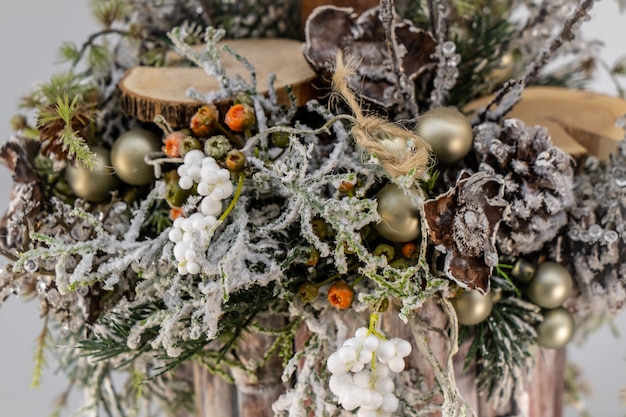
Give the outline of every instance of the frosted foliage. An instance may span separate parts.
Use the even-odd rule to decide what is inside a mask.
[[[548,242],[554,239],[567,221],[566,209],[572,205],[574,200],[573,185],[573,162],[567,154],[553,146],[546,130],[538,127],[527,127],[521,121],[514,119],[507,119],[501,127],[494,123],[483,123],[475,128],[474,149],[481,171],[500,176],[504,181],[504,199],[510,203],[511,208],[504,216],[499,229],[496,242],[501,253],[512,256],[539,251]]]
[[[221,15],[231,37],[300,34],[300,28],[289,19],[298,3],[292,0],[186,1],[118,0],[131,8],[126,18],[116,20],[111,28],[112,64],[106,75],[94,80],[105,103],[94,122],[107,147],[120,132],[138,124],[120,111],[116,87],[126,68],[163,51],[166,33],[174,49],[218,82],[220,89],[209,93],[190,88],[186,95],[201,102],[230,101],[244,93],[254,109],[257,124],[241,138],[246,164],[242,172],[231,173],[201,150],[188,151],[184,159],[152,160],[164,172],[177,168],[180,189],[193,190],[177,220],[169,222],[165,182],[158,179],[131,198],[115,196],[108,202],[92,204],[76,199],[71,205],[44,194],[36,182],[16,184],[9,209],[5,246],[19,255],[9,275],[0,271],[0,301],[23,286],[31,289],[45,314],[59,324],[60,363],[88,401],[81,415],[97,416],[104,407],[108,413],[134,415],[155,408],[150,402],[140,407],[138,398],[158,399],[178,413],[185,407],[175,402],[193,390],[180,372],[169,372],[191,358],[242,386],[238,371],[265,390],[256,372],[275,358],[284,359],[285,371],[276,378],[290,388],[272,405],[276,415],[297,417],[423,415],[438,412],[446,416],[472,415],[456,387],[453,360],[458,347],[458,322],[449,298],[458,287],[450,280],[434,275],[427,222],[422,221],[417,257],[408,259],[406,268],[373,253],[376,240],[365,233],[380,219],[374,194],[389,180],[409,194],[424,220],[425,192],[412,176],[388,178],[375,155],[361,155],[350,134],[354,116],[334,114],[314,100],[299,110],[290,90],[285,105],[274,88],[275,75],[259,81],[252,65],[224,42],[225,29],[199,30]],[[618,257],[626,241],[620,190],[626,183],[624,154],[612,162],[610,176],[593,177],[599,165],[591,165],[576,190],[579,203],[574,206],[573,173],[570,158],[553,147],[546,132],[509,119],[502,126],[486,122],[475,127],[474,155],[482,177],[495,176],[510,206],[495,238],[500,253],[514,257],[541,249],[557,235],[569,219],[570,234],[564,246],[586,255],[573,261],[583,298],[617,310],[626,298],[622,281],[626,268]],[[523,318],[513,318],[504,326],[494,326],[492,333],[502,340],[501,355],[489,361],[482,345],[483,366],[502,372],[496,395],[503,401],[509,398],[520,371],[510,364],[526,365],[518,335],[534,336],[533,327]],[[447,36],[451,17],[446,2],[435,0],[437,48],[432,95],[418,99],[435,107],[444,104],[458,77],[460,55]],[[493,246],[493,226],[485,220],[484,207],[468,204],[457,209],[449,235],[468,256],[481,257],[488,239],[490,253],[483,255],[490,274],[499,257]],[[519,37],[550,37],[567,12],[550,0],[537,15],[529,2],[518,7],[529,9]],[[385,300],[410,328],[413,341],[383,337],[376,325],[354,331]],[[338,311],[328,302],[329,286],[340,276],[357,294],[350,309]],[[431,368],[438,393],[434,395],[415,369],[403,369],[411,349],[418,349],[424,365]],[[434,299],[444,312],[445,329],[435,329],[415,313]],[[240,341],[254,332],[277,343],[250,355]],[[230,53],[245,68],[244,74],[228,74],[219,58]],[[519,97],[522,87],[514,87],[495,112],[498,119]],[[443,358],[428,342],[434,331],[443,340]],[[310,284],[318,298],[308,302],[298,290]],[[282,325],[262,327],[259,315],[275,317]],[[120,39],[125,29],[141,32],[137,39]],[[413,91],[404,92],[411,100],[409,115],[417,112]],[[112,374],[114,369],[129,373],[121,384]],[[258,83],[269,83],[268,95],[257,94]],[[515,309],[517,297],[498,304]],[[394,2],[382,1],[390,19]],[[310,255],[320,252],[315,267],[308,262]],[[278,149],[275,134],[284,135],[285,141]],[[329,230],[323,237],[317,227],[321,222]],[[413,90],[413,79],[406,78],[405,88]],[[524,45],[514,45],[527,60]],[[202,50],[191,46],[202,41],[207,45]],[[350,183],[354,190],[340,189]]]
[[[626,259],[621,255],[626,249],[626,229],[625,225],[626,211],[626,144],[622,141],[616,154],[612,156],[608,164],[591,157],[585,162],[583,174],[577,175],[575,183],[575,204],[570,207],[568,229],[565,235],[564,256],[570,256],[574,271],[573,275],[581,294],[577,303],[580,311],[606,312],[612,315],[623,309],[626,302]]]

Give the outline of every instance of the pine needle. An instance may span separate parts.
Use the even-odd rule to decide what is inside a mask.
[[[40,386],[43,373],[43,371],[47,363],[45,355],[45,350],[49,347],[48,342],[49,338],[48,321],[48,315],[46,315],[44,320],[44,324],[42,329],[37,338],[37,343],[34,358],[34,365],[33,377],[31,383],[31,388],[37,388]]]

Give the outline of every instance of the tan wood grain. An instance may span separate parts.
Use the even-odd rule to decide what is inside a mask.
[[[626,113],[626,101],[618,98],[591,92],[555,87],[528,87],[523,91],[522,99],[510,113],[508,117],[519,118],[528,125],[540,125],[547,128],[555,145],[577,158],[586,155],[593,155],[604,160],[608,160],[609,155],[616,152],[618,144],[624,137],[624,130],[615,125],[616,121]],[[492,100],[493,96],[488,96],[470,103],[465,109],[471,115],[483,108]]]
[[[121,95],[120,100],[122,108],[126,113],[142,121],[151,122],[156,115],[162,115],[175,127],[187,126],[190,118],[202,103],[187,97],[186,91],[191,87],[203,94],[219,89],[218,79],[210,76],[201,68],[176,66],[164,67],[148,67],[138,66],[130,69],[119,84]],[[317,93],[309,84],[316,76],[302,55],[300,42],[286,39],[245,39],[223,41],[255,67],[258,93],[265,94],[269,91],[269,80],[271,73],[276,75],[275,87],[280,102],[286,103],[288,99],[285,87],[290,86],[297,100],[297,105],[303,105],[310,99],[315,97]],[[228,75],[239,75],[249,81],[250,73],[243,64],[226,52],[222,52],[220,57]],[[173,63],[180,63],[175,58]]]

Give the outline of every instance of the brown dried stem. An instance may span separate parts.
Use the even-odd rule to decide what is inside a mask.
[[[577,28],[584,21],[594,4],[594,0],[583,0],[577,7],[571,17],[566,20],[559,35],[552,39],[533,61],[528,67],[523,79],[508,82],[499,90],[494,99],[478,116],[481,121],[488,120],[486,119],[499,121],[511,111],[521,98],[521,91],[527,86],[535,82],[540,72],[550,60],[555,52],[565,43],[574,39]],[[504,97],[518,86],[522,86],[518,90],[518,94],[511,100],[503,101]],[[495,109],[491,114],[488,109],[495,104],[506,106],[504,107]]]
[[[384,28],[385,32],[385,42],[390,55],[390,59],[393,73],[396,75],[398,86],[403,96],[403,100],[409,114],[409,118],[414,118],[418,116],[419,111],[415,94],[415,87],[413,81],[410,80],[401,68],[399,55],[397,49],[396,37],[394,31],[394,25],[396,18],[394,0],[381,0],[379,17]]]

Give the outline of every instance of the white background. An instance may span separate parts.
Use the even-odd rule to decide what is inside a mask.
[[[70,40],[80,45],[95,28],[95,23],[89,14],[87,0],[2,0],[0,4],[0,142],[10,136],[9,119],[16,111],[19,97],[28,92],[36,81],[47,80],[51,74],[63,70],[64,66],[54,65],[58,47],[63,40]],[[33,366],[32,360],[36,337],[41,328],[37,305],[12,298],[0,310],[0,417],[45,417],[51,414],[53,398],[65,388],[63,377],[54,374],[55,366],[52,362],[44,375],[42,388],[34,390],[29,389]],[[619,387],[626,387],[626,343],[623,338],[615,339],[605,325],[584,347],[571,346],[569,350],[570,359],[582,365],[585,376],[592,381],[596,393],[587,403],[594,417],[626,417],[626,408],[618,402]],[[616,0],[606,0],[596,5],[593,12],[594,20],[583,26],[588,37],[602,39],[607,45],[603,55],[610,63],[626,52],[626,15],[619,14]],[[8,201],[10,178],[5,168],[0,168],[0,211],[4,211]],[[596,91],[613,92],[607,76],[602,76],[592,86]],[[616,322],[617,328],[626,336],[626,316],[622,315]],[[568,410],[568,416],[578,415],[572,410]]]

